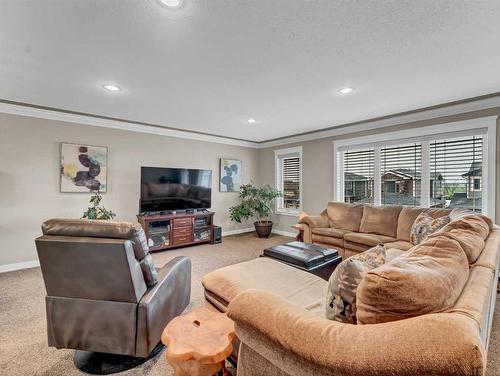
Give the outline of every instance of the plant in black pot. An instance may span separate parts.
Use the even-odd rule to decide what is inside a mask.
[[[252,184],[241,185],[239,196],[241,202],[240,204],[229,209],[231,220],[240,223],[245,219],[254,218],[258,219],[254,223],[255,228],[258,236],[262,238],[267,238],[271,234],[273,223],[269,218],[273,215],[273,211],[272,207],[274,202],[277,198],[282,196],[282,193],[268,185],[264,185],[259,187]]]

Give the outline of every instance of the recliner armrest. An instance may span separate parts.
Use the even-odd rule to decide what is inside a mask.
[[[138,305],[137,318],[137,327],[136,356],[143,357],[147,357],[160,340],[163,330],[169,321],[183,312],[185,308],[189,305],[191,292],[191,260],[187,257],[183,256],[174,258],[164,266],[158,270],[158,283],[154,286],[148,289],[141,299]]]
[[[296,368],[298,364],[312,374],[319,374],[316,370],[323,370],[321,374],[356,375],[397,375],[404,376],[446,374],[455,375],[483,374],[486,366],[486,352],[480,338],[478,325],[474,320],[462,314],[452,313],[430,314],[387,323],[371,325],[359,325],[345,324],[319,317],[275,295],[257,290],[246,290],[235,297],[228,306],[227,313],[228,317],[235,321],[236,333],[241,342],[278,367],[291,375],[304,374]]]

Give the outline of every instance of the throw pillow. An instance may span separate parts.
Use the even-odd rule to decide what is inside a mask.
[[[410,241],[413,245],[417,245],[423,242],[429,235],[438,231],[451,221],[449,216],[439,217],[435,219],[427,213],[423,212],[415,219],[410,232]]]
[[[384,244],[379,244],[371,249],[342,261],[337,267],[330,277],[328,289],[327,293],[326,316],[329,319],[346,323],[356,324],[356,292],[358,286],[366,272],[384,264],[386,255]]]

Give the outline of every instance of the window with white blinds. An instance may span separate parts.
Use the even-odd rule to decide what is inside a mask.
[[[430,144],[430,175],[431,179],[430,194],[430,206],[433,207],[466,208],[472,211],[481,212],[482,208],[483,168],[483,136],[469,136],[465,137],[454,138],[432,141]]]
[[[362,202],[363,203],[373,203],[374,197],[373,198],[374,170],[374,149],[364,149],[362,150],[348,151],[344,153],[344,201],[348,203]]]
[[[283,214],[288,214],[295,215],[301,210],[302,170],[302,148],[298,147],[299,148],[294,148],[278,150],[275,151],[276,175],[276,188],[283,194],[277,201],[277,212]]]
[[[495,206],[495,168],[496,128],[495,119],[490,119],[490,123],[485,124],[486,119],[431,127],[420,130],[399,131],[380,135],[334,141],[335,172],[334,179],[334,197],[335,201],[370,203],[377,205],[394,205],[417,206],[440,208],[464,208],[494,216]],[[442,132],[443,128],[450,131]]]
[[[381,205],[395,205],[420,206],[421,190],[421,145],[418,143],[405,144],[381,148],[380,155],[381,195]]]

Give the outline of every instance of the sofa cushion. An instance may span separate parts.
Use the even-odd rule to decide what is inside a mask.
[[[326,318],[333,320],[352,324],[356,324],[356,290],[364,275],[367,271],[375,268],[383,264],[385,260],[385,245],[378,245],[366,251],[341,262],[329,278],[329,284],[327,292],[326,309]]]
[[[430,235],[440,230],[447,224],[451,221],[449,216],[445,216],[434,219],[432,216],[425,212],[421,212],[418,216],[412,226],[410,233],[410,242],[414,245],[420,244]]]
[[[361,244],[373,247],[381,243],[385,243],[397,241],[394,237],[379,235],[375,234],[365,233],[349,232],[344,235],[344,240],[349,242]]]
[[[426,208],[416,207],[403,207],[398,218],[397,231],[396,235],[397,239],[406,241],[410,241],[410,236],[411,228],[416,219],[421,213],[426,211]]]
[[[410,236],[411,228],[416,219],[418,215],[424,212],[428,213],[433,219],[445,216],[450,214],[451,210],[450,209],[432,208],[410,207],[403,207],[400,214],[398,219],[397,232],[397,236],[396,236],[399,240],[410,241]]]
[[[342,246],[343,248],[344,243],[343,239],[335,237],[316,234],[312,234],[312,240],[313,244],[318,244],[318,243],[331,245],[334,246]]]
[[[327,288],[328,282],[314,275],[265,257],[261,257],[249,261],[221,268],[209,273],[203,277],[202,283],[206,291],[205,297],[220,309],[224,310],[234,297],[243,291],[250,289],[257,289],[266,291],[279,296],[300,307],[316,314],[324,316],[325,292]]]
[[[406,252],[400,249],[389,247],[386,243],[385,248],[386,246],[386,257],[385,261],[386,263],[391,261],[397,257],[401,256],[402,254],[406,253]]]
[[[397,240],[399,241],[385,243],[386,247],[389,248],[394,248],[399,249],[403,251],[407,251],[413,247],[414,245],[409,242],[400,240]]]
[[[366,233],[370,233],[389,236],[392,237],[396,237],[398,220],[402,207],[403,206],[381,206],[381,207],[365,205],[359,229],[359,232]]]
[[[431,313],[443,312],[453,307],[461,293],[467,281],[469,274],[469,266],[467,258],[459,243],[444,236],[438,236],[428,239],[419,245],[380,267],[367,272],[358,288],[357,295],[357,315],[358,323],[369,324],[388,322]]]
[[[353,253],[355,254],[366,251],[367,250],[372,247],[372,246],[346,241],[344,241],[344,247],[347,252],[348,250],[348,253],[346,253],[346,258]]]
[[[351,231],[359,231],[359,228],[363,214],[364,205],[360,204],[350,204],[339,202],[329,202],[327,208],[327,213],[329,220],[329,226],[331,227],[343,229]]]
[[[342,239],[344,235],[350,231],[336,228],[316,228],[312,230],[313,235],[314,234],[332,237],[340,238]]]
[[[475,263],[485,246],[485,239],[489,236],[490,232],[489,218],[481,215],[467,215],[446,225],[442,230],[442,234],[451,239],[458,241],[466,254],[469,262],[471,264]]]

